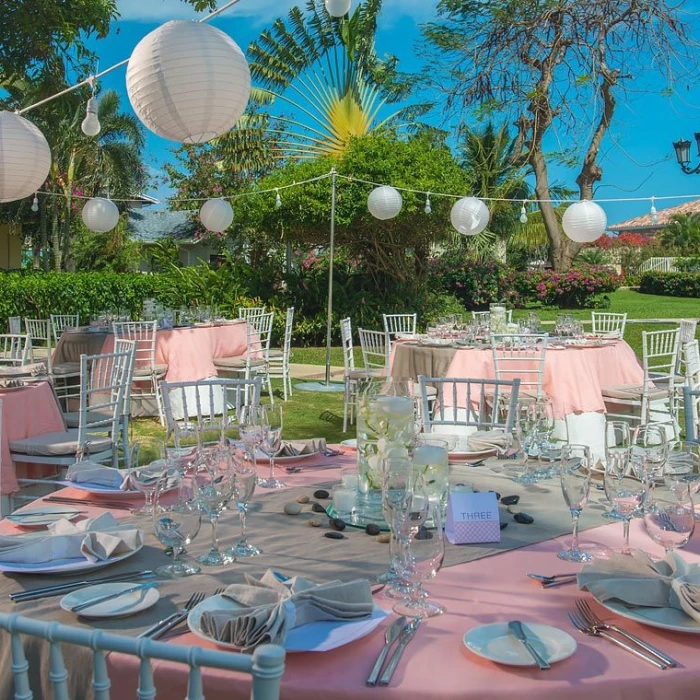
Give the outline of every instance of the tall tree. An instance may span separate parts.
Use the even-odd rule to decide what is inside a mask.
[[[566,155],[579,169],[576,180],[581,198],[591,199],[595,185],[604,175],[599,159],[602,144],[615,115],[618,100],[635,78],[655,73],[665,89],[675,86],[678,70],[684,78],[696,70],[696,44],[690,39],[680,14],[683,3],[660,0],[490,0],[439,0],[438,9],[439,20],[424,26],[425,37],[438,51],[428,77],[433,87],[444,92],[448,109],[479,110],[504,114],[518,127],[517,153],[530,165],[534,174],[536,197],[541,200],[551,199],[548,148],[554,145],[552,133],[567,134],[573,146]],[[552,204],[545,200],[539,206],[551,245],[551,261],[558,270],[567,270],[580,247],[564,235]]]

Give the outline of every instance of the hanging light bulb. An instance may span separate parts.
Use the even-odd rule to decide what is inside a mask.
[[[91,137],[97,136],[101,130],[101,126],[98,117],[98,105],[97,100],[95,97],[95,90],[94,75],[90,79],[90,84],[92,88],[92,96],[88,101],[86,107],[86,116],[81,125],[81,128],[84,134]]]
[[[282,201],[279,192],[279,191],[276,187],[276,192],[275,207],[278,209],[282,207]]]
[[[431,214],[432,210],[431,202],[430,198],[430,194],[428,191],[426,198],[425,206],[424,210],[427,215]]]
[[[36,193],[35,194],[32,203],[31,207],[31,211],[35,213],[39,211],[39,206],[38,197]]]
[[[651,197],[651,206],[650,211],[651,223],[655,225],[659,223],[659,218],[657,210],[655,206],[655,197]]]
[[[522,224],[528,223],[528,219],[526,206],[527,204],[527,200],[524,200],[521,209],[520,213],[520,217],[519,219]]]

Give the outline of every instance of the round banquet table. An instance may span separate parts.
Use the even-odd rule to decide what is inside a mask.
[[[368,688],[364,682],[383,644],[384,630],[392,618],[366,637],[329,652],[288,654],[281,695],[284,700],[357,700],[385,695],[402,700],[512,700],[600,700],[686,700],[697,697],[700,684],[700,636],[666,632],[624,621],[624,626],[678,660],[679,668],[661,672],[602,639],[583,636],[573,630],[567,617],[580,593],[573,585],[545,589],[524,576],[527,571],[551,574],[569,572],[572,565],[558,560],[555,553],[570,539],[564,536],[442,569],[428,586],[431,596],[448,608],[444,616],[422,621],[414,640],[409,644],[390,685],[384,689]],[[260,575],[268,566],[286,572],[311,570],[317,581],[325,566],[335,574],[339,567],[346,567],[339,577],[346,581],[364,574],[362,562],[350,555],[361,545],[369,554],[379,545],[360,531],[352,531],[344,541],[326,540],[318,530],[306,527],[305,522],[283,515],[275,516],[289,527],[268,527],[264,500],[280,496],[256,494],[249,518],[250,540],[266,549],[266,554],[181,581],[166,581],[161,587],[161,601],[149,612],[121,620],[93,622],[93,626],[135,636],[144,627],[182,605],[192,590],[212,591],[243,571]],[[579,645],[576,653],[544,673],[535,669],[502,666],[477,657],[463,647],[462,636],[477,625],[513,620],[550,624],[571,633]],[[208,700],[225,700],[250,697],[250,677],[235,673],[204,669],[204,689]],[[139,659],[112,652],[107,659],[114,698],[134,697],[138,681]],[[169,662],[155,663],[155,681],[160,697],[185,697],[186,669]],[[71,624],[88,624],[59,609],[56,597],[12,606],[12,611]],[[317,467],[283,477],[290,487],[313,489],[315,484],[338,480],[338,469],[325,469],[321,459]],[[142,553],[110,570],[150,568],[163,562],[161,549],[150,536]],[[69,669],[72,689],[77,692],[81,684],[89,684],[89,650],[66,654],[66,662],[77,666]],[[619,547],[623,529],[620,523],[585,530],[580,539]],[[14,581],[0,576],[0,608],[11,609],[5,594],[20,587],[44,585],[49,581],[35,576],[28,584],[20,576]],[[647,538],[637,520],[632,525],[631,544],[658,555],[663,552]],[[237,524],[230,514],[223,517],[219,528],[224,545],[235,540]],[[0,648],[2,665],[0,692],[8,687],[8,646],[6,638]],[[168,640],[171,644],[211,646],[189,633]],[[700,563],[700,548],[696,537],[682,553],[687,560]],[[194,555],[209,544],[205,525],[190,549]],[[300,536],[317,545],[300,558],[295,538]],[[513,492],[530,499],[542,491],[527,492],[513,483]],[[393,602],[380,593],[376,598],[378,605],[389,610]],[[332,461],[338,466],[353,462],[350,455]],[[2,521],[0,531],[6,534],[15,527]],[[113,511],[117,517],[131,517],[124,511]],[[90,516],[102,511],[87,505]],[[554,482],[545,482],[554,493],[558,488]],[[77,495],[76,489],[66,489],[64,494]],[[596,612],[611,616],[594,603]],[[45,681],[49,667],[41,667]]]
[[[585,347],[547,348],[542,390],[551,401],[561,431],[565,420],[569,442],[588,444],[596,455],[604,455],[603,430],[605,409],[602,388],[610,385],[633,384],[641,385],[644,375],[633,349],[623,339],[598,347]],[[415,379],[419,376],[456,378],[495,379],[492,348],[450,347],[429,347],[410,342],[397,342],[393,344],[390,360],[390,374],[394,377],[411,377]]]

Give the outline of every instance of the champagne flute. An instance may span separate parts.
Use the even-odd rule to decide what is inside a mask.
[[[606,496],[612,507],[603,513],[602,517],[613,520],[624,520],[624,515],[618,511],[614,497],[614,491],[608,492],[608,484],[614,484],[614,480],[622,477],[628,471],[631,453],[631,436],[629,423],[622,421],[610,421],[605,424],[606,433],[605,438],[606,476],[607,474],[607,465],[610,465],[610,478],[604,478],[604,484]]]
[[[258,483],[262,488],[271,489],[278,489],[283,488],[287,485],[275,478],[275,454],[280,451],[283,423],[282,407],[278,404],[273,405],[267,405],[263,407],[263,437],[261,447],[262,451],[269,457],[270,463],[270,471],[268,477],[259,479]]]
[[[562,493],[571,513],[573,526],[573,540],[570,548],[559,552],[558,557],[563,560],[575,562],[584,562],[589,561],[593,558],[591,554],[582,550],[579,545],[578,534],[579,519],[588,499],[591,476],[591,457],[590,450],[587,446],[570,444],[563,447],[561,452],[560,473]]]
[[[257,475],[255,461],[251,460],[250,456],[243,453],[233,455],[233,464],[236,484],[235,499],[240,520],[241,530],[240,540],[230,549],[236,558],[256,556],[262,553],[262,549],[247,542],[247,533],[246,518],[248,505],[254,493],[257,481]]]
[[[685,546],[692,536],[695,528],[695,522],[693,502],[688,489],[678,492],[671,491],[654,492],[645,507],[644,520],[646,531],[654,542],[664,547],[665,553],[668,554],[674,550]]]
[[[171,564],[156,569],[156,575],[173,578],[179,578],[195,574],[201,571],[199,566],[182,562],[179,558],[184,549],[198,534],[201,523],[201,509],[197,498],[198,490],[195,478],[190,475],[186,476],[171,468],[165,479],[161,480],[156,489],[153,510],[153,526],[155,535],[165,546],[173,549],[173,559]]]

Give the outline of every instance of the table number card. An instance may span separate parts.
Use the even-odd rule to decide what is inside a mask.
[[[500,521],[498,503],[495,493],[491,492],[476,493],[464,491],[455,491],[450,494],[447,511],[447,518],[445,531],[448,541],[453,544],[500,542]]]

